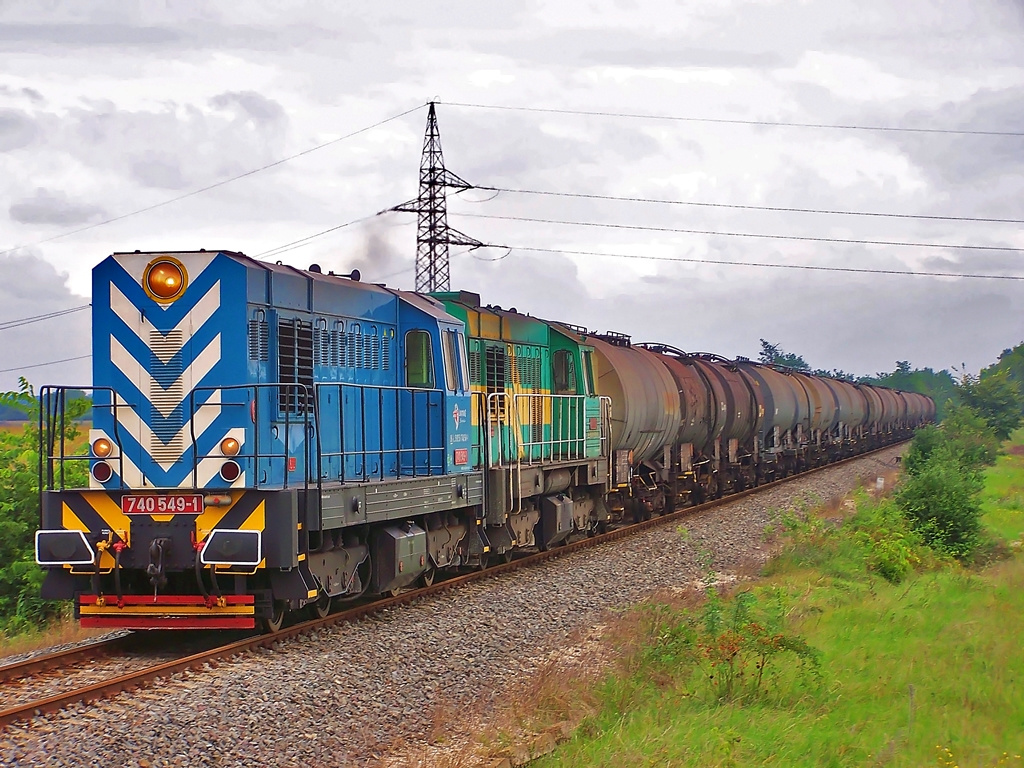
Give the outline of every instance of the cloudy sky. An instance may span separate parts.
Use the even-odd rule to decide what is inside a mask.
[[[0,1],[0,324],[88,304],[91,268],[112,251],[223,248],[303,266],[362,270],[364,277],[411,289],[416,230],[411,214],[387,214],[278,250],[333,227],[374,214],[415,196],[427,101],[436,100],[448,168],[475,185],[507,189],[670,200],[670,205],[470,189],[449,201],[450,225],[496,248],[451,253],[452,286],[480,292],[486,302],[696,351],[756,356],[762,336],[804,356],[814,366],[866,373],[892,369],[899,358],[918,366],[981,368],[1024,338],[1024,281],[845,273],[706,263],[739,262],[1024,277],[1024,229],[1021,224],[952,220],[943,217],[1024,220],[1024,8],[1022,0],[773,2],[490,2],[453,0],[444,3]],[[88,359],[23,368],[88,355],[88,312],[0,330],[1,388],[23,373],[34,382],[88,383]],[[682,203],[907,214],[900,218],[688,205]],[[915,247],[740,237],[744,234],[918,243]],[[691,118],[854,126],[858,129],[703,122]],[[629,114],[633,117],[495,109],[478,105]],[[217,184],[333,140],[328,146],[225,184]],[[934,129],[929,132],[863,130],[872,126]],[[987,250],[926,246],[922,244],[986,246]]]

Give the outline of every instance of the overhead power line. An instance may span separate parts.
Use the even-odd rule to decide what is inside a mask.
[[[40,240],[0,251],[0,256],[7,255],[23,248],[39,245],[99,227],[160,208],[220,187],[278,166],[361,134],[406,116],[422,108],[426,104],[420,104],[402,112],[302,151],[240,174],[162,201],[154,204],[71,230],[66,231]]]
[[[11,329],[38,322],[75,313],[89,308],[91,304],[86,304],[75,307],[44,314],[0,322],[0,331]]]
[[[1024,224],[1024,219],[975,217],[859,211],[773,206],[764,206],[745,204],[733,204],[698,201],[692,201],[632,196],[623,196],[499,187],[495,186],[475,186],[480,190],[517,194],[623,202],[630,202],[730,209],[819,214],[886,218],[991,223]]]
[[[442,102],[437,103],[455,107],[504,111],[623,118],[662,121],[783,127],[888,132],[984,136],[1003,137],[1024,137],[1024,132],[1014,131],[979,130],[890,126],[878,126],[847,124],[834,124],[787,121],[753,120],[677,115],[666,115],[595,110],[533,107],[460,102]]]
[[[638,225],[551,219],[517,216],[467,213],[459,213],[454,215],[476,218],[599,228],[716,236],[846,244],[882,245],[889,246],[1011,252],[1024,252],[1024,248],[1001,246],[969,245],[958,244],[896,241],[787,235],[678,228]]]
[[[4,369],[0,369],[0,373],[14,372],[48,366],[63,363],[91,358],[91,354],[49,361],[41,363],[26,365],[22,365]]]
[[[937,272],[923,272],[907,270],[823,266],[764,262],[737,261],[633,254],[552,248],[548,248],[500,244],[490,244],[485,247],[501,248],[516,251],[570,255],[592,256],[655,261],[689,263],[706,265],[736,266],[865,274],[896,275],[920,277],[943,277],[1024,281],[1024,276]]]

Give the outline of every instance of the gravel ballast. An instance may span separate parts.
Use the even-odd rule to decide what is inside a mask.
[[[701,576],[698,552],[711,551],[715,569],[723,573],[768,556],[763,534],[784,510],[841,496],[857,484],[893,470],[898,446],[684,519],[685,536],[672,524],[533,567],[474,583],[412,605],[387,610],[363,620],[329,628],[192,673],[182,675],[112,698],[0,729],[0,764],[24,766],[248,766],[373,765],[394,743],[420,744],[428,738],[439,712],[456,719],[484,709],[507,684],[521,679],[581,629],[594,626],[608,609],[640,601],[655,590],[688,584]]]

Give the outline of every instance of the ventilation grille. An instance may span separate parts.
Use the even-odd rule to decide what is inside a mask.
[[[516,357],[515,364],[519,388],[523,390],[539,390],[541,387],[541,361],[539,357]]]
[[[390,360],[391,340],[389,336],[377,336],[375,331],[369,334],[363,334],[355,324],[349,331],[340,326],[330,331],[325,330],[317,332],[318,352],[316,356],[317,365],[335,367],[371,370],[390,370]]]
[[[481,354],[478,348],[469,352],[469,363],[470,379],[472,383],[477,384],[482,383],[481,376]]]
[[[152,437],[148,446],[151,457],[157,462],[166,463],[178,461],[184,449],[184,437],[181,433],[183,422],[183,412],[179,406],[185,395],[182,373],[182,358],[180,352],[183,342],[183,333],[175,329],[165,336],[156,331],[150,331],[149,346],[151,351],[150,368],[152,375],[149,397],[152,408]]]
[[[302,413],[311,407],[313,384],[313,330],[311,324],[294,319],[280,319],[278,327],[278,357],[279,379],[281,383],[280,404],[281,412]],[[300,386],[287,385],[305,385],[305,390]]]
[[[266,320],[256,319],[251,319],[248,323],[248,354],[250,360],[267,362],[265,361],[269,361],[269,328]]]

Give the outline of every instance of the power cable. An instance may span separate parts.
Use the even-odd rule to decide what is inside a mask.
[[[368,221],[387,213],[391,212],[391,208],[374,214],[366,215],[329,228],[316,233],[282,245],[257,254],[251,258],[259,259],[270,256],[274,256],[309,245],[315,239],[351,226]],[[401,222],[391,226],[408,226],[414,222]]]
[[[504,248],[519,251],[569,255],[595,256],[617,258],[730,266],[739,266],[864,274],[898,275],[920,277],[940,277],[1024,281],[1024,276],[938,272],[919,272],[908,270],[893,270],[869,268],[838,267],[760,262],[737,261],[646,255],[535,247],[501,244],[487,244],[483,247]]]
[[[705,230],[595,222],[548,219],[530,217],[467,213],[457,213],[452,215],[477,218],[600,228],[717,236],[844,244],[882,245],[888,246],[1012,252],[1024,252],[1024,248],[1001,246],[967,245],[955,244],[873,240],[849,238],[836,238],[790,235],[777,235],[761,233],[745,233],[725,231]]]
[[[947,221],[1018,224],[1024,224],[1024,219],[1009,219],[978,217],[911,214],[790,207],[733,204],[640,197],[608,195],[497,187],[480,185],[473,188],[489,191],[519,194],[609,201],[645,203],[730,209],[854,216]],[[474,203],[487,202],[494,197],[482,201],[470,200]]]
[[[756,126],[767,126],[844,130],[985,136],[1004,137],[1024,137],[1024,132],[1012,131],[978,130],[887,126],[876,126],[845,124],[809,123],[790,121],[751,120],[620,112],[611,111],[531,107],[460,102],[447,102],[437,101],[436,103],[454,107],[478,109],[586,116],[609,117],[651,120]]]
[[[406,116],[426,105],[420,104],[409,109],[344,135],[286,157],[240,174],[136,210],[58,234],[30,243],[0,251],[0,256],[7,255],[23,248],[39,245],[112,223],[174,203],[220,187],[278,166],[321,149],[351,138]]]
[[[56,360],[53,360],[41,363],[17,366],[12,368],[0,369],[0,373],[4,373],[25,370],[74,361],[86,359],[93,356],[90,354]]]
[[[89,308],[92,304],[88,304],[44,314],[7,321],[0,323],[0,331],[11,329],[38,322],[78,312]]]

